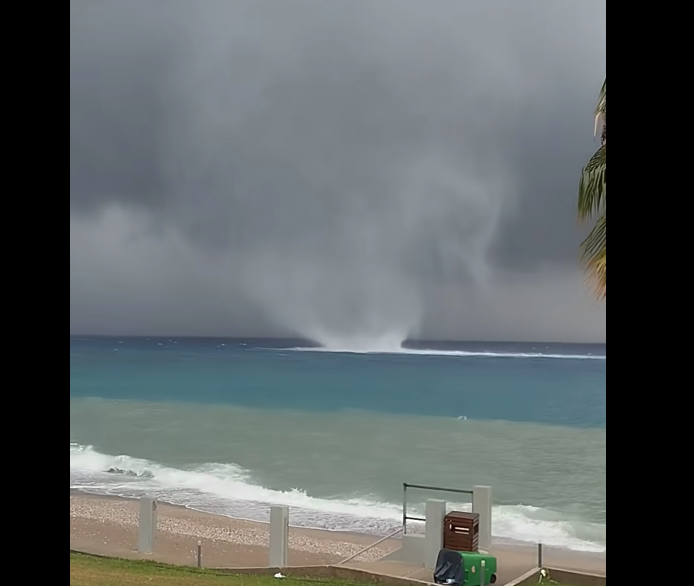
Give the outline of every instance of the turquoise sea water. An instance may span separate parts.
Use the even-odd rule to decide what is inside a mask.
[[[606,347],[532,344],[419,343],[396,353],[348,353],[320,351],[295,341],[70,337],[70,486],[91,492],[129,496],[151,494],[169,502],[228,515],[265,520],[269,503],[290,504],[293,524],[331,529],[383,533],[400,525],[403,482],[467,489],[476,484],[492,484],[495,498],[494,533],[498,539],[517,539],[591,551],[606,550]],[[432,494],[413,493],[414,509]]]

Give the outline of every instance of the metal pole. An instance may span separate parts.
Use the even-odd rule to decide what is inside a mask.
[[[371,549],[379,545],[388,540],[393,538],[397,535],[402,532],[402,528],[398,528],[398,529],[359,551],[353,555],[339,562],[337,565],[342,565],[347,563],[355,559]]]
[[[482,559],[481,562],[481,583],[480,581],[481,586],[487,586],[486,573],[486,560]]]
[[[472,490],[456,489],[437,487],[427,486],[421,485],[407,484],[407,487],[410,488],[428,491],[441,492],[446,492],[458,494],[464,494],[473,495],[474,491]]]
[[[198,568],[202,568],[202,542],[198,540],[197,549],[197,566]]]
[[[543,544],[539,542],[538,547],[538,567],[541,569],[545,568],[544,567],[544,551]]]
[[[407,535],[407,525],[408,507],[407,490],[408,486],[405,482],[403,485],[403,535]]]

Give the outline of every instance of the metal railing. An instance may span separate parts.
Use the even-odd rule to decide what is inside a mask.
[[[403,532],[403,527],[401,527],[396,530],[388,535],[380,539],[374,543],[361,550],[355,554],[338,563],[337,565],[342,565],[347,563],[357,558],[368,551],[377,546]]]
[[[436,487],[403,483],[403,524],[402,531],[405,536],[407,533],[407,521],[414,521],[425,522],[426,518],[410,516],[408,514],[408,490],[411,489],[421,490],[435,492],[441,492],[457,494],[474,495],[474,490],[454,489],[440,487]]]

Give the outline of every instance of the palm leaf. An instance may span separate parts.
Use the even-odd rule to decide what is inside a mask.
[[[607,154],[607,145],[605,144],[596,152],[584,169],[581,178],[579,186],[579,198],[578,202],[579,218],[582,220],[586,220],[605,210],[607,205],[607,176],[606,172]]]
[[[607,251],[607,231],[606,212],[599,219],[591,232],[582,245],[582,259],[585,264],[589,274],[589,280],[595,284],[597,295],[602,298],[606,298],[607,284],[607,273],[606,269]]]
[[[596,114],[600,113],[605,114],[607,113],[607,79],[605,79],[599,96],[598,105],[596,109]]]
[[[596,118],[595,134],[601,133],[601,146],[591,159],[583,170],[579,186],[578,209],[579,217],[583,222],[598,217],[596,224],[581,246],[582,258],[587,270],[590,280],[595,285],[597,295],[605,300],[607,293],[607,225],[606,218],[607,196],[607,81],[605,78],[598,100],[595,112]]]
[[[600,93],[597,106],[595,112],[595,135],[601,134],[602,143],[606,144],[607,118],[607,80],[605,80]]]

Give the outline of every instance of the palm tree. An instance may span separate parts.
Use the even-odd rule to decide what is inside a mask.
[[[589,280],[595,284],[597,293],[600,298],[606,299],[607,293],[607,271],[606,267],[607,255],[606,200],[607,182],[606,171],[607,129],[607,82],[605,79],[599,98],[595,113],[596,119],[595,133],[601,132],[601,145],[583,170],[579,187],[578,210],[581,221],[595,221],[595,225],[581,247],[582,259],[589,275]]]

